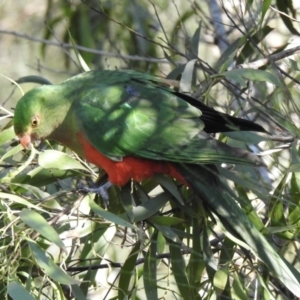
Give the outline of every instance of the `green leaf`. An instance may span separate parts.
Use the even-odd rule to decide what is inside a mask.
[[[276,201],[276,203],[272,206],[272,210],[270,215],[271,223],[272,221],[272,226],[287,226],[285,218],[284,213],[283,203],[280,201]]]
[[[168,202],[170,197],[167,193],[162,193],[157,196],[152,198],[138,206],[134,207],[132,211],[133,217],[134,222],[139,222],[147,219],[155,214]]]
[[[112,241],[116,234],[117,229],[116,226],[111,226],[108,224],[98,224],[94,222],[93,223],[92,229],[93,229],[92,233],[87,236],[86,242],[81,252],[80,253],[80,258],[81,260],[94,259],[94,263],[96,263],[96,261],[101,261],[101,256],[102,258],[105,254],[107,250],[110,245],[111,240]],[[97,258],[99,259],[95,259],[95,253],[97,253]]]
[[[121,267],[119,284],[118,295],[118,299],[124,299],[129,296],[130,296],[131,292],[129,289],[130,282],[135,272],[136,265],[136,261],[139,253],[140,253],[140,249],[141,245],[140,242],[137,242],[131,251],[122,268]]]
[[[248,299],[248,295],[246,291],[245,290],[245,285],[242,284],[239,278],[236,274],[233,274],[233,280],[231,289],[231,293],[232,299],[239,300],[241,300]]]
[[[178,66],[169,73],[166,78],[168,79],[172,79],[177,80],[180,75],[181,75],[185,68],[186,64],[183,64]]]
[[[221,73],[220,75],[225,77],[231,80],[233,80],[237,82],[243,86],[247,86],[247,80],[258,81],[269,82],[277,86],[282,86],[282,84],[278,78],[271,73],[266,71],[254,69],[246,68],[242,69],[235,69]]]
[[[33,146],[30,152],[30,154],[27,160],[15,170],[14,170],[5,177],[1,179],[1,182],[11,182],[11,179],[15,178],[15,177],[27,168],[31,163],[35,157],[35,156],[37,152],[35,148]],[[15,154],[17,153],[23,148],[21,144],[19,144],[19,145],[10,151],[10,156]]]
[[[23,209],[20,213],[20,219],[26,224],[45,237],[46,239],[55,244],[66,252],[66,248],[64,244],[57,233],[40,214],[32,210],[27,209]]]
[[[289,10],[291,11],[293,19],[294,18],[296,18],[296,11],[293,6],[293,1],[291,0],[286,0],[284,1],[280,0],[276,0],[277,8],[284,13],[279,13],[279,15],[283,22],[292,34],[299,35],[299,33],[295,28],[291,19],[289,16]]]
[[[213,281],[214,288],[218,295],[222,294],[225,289],[225,288],[227,284],[228,279],[229,271],[227,266],[225,266],[218,270],[217,271],[214,276]]]
[[[149,222],[159,225],[168,226],[176,225],[185,222],[185,220],[178,218],[174,217],[160,216],[154,216],[148,219]]]
[[[257,277],[258,275],[258,279],[261,285],[264,289],[263,290],[263,295],[264,293],[263,299],[267,299],[266,300],[270,299],[275,300],[274,296],[272,295],[272,291],[269,290],[268,286],[268,282],[265,282],[268,281],[268,276],[266,276],[267,278],[267,280],[264,279],[266,278],[263,278],[258,272]]]
[[[10,127],[0,132],[0,145],[2,145],[13,139],[15,136],[14,130],[13,127]]]
[[[46,169],[50,169],[55,168],[61,170],[66,170],[79,169],[86,170],[86,168],[79,162],[75,159],[65,153],[55,150],[45,150],[44,152],[40,153],[38,160],[39,165],[44,168]]]
[[[13,282],[9,282],[7,290],[10,297],[14,300],[33,300],[38,299],[30,295],[30,294],[24,287],[23,285],[16,281],[11,281]]]
[[[157,278],[157,266],[156,261],[157,261],[156,257],[157,239],[158,233],[159,232],[155,231],[152,237],[151,243],[148,251],[145,258],[144,271],[143,278],[145,290],[146,298],[149,300],[158,300]]]
[[[299,62],[296,61],[290,58],[288,60],[290,64],[290,66],[294,71],[298,71],[300,70],[300,66]]]
[[[190,283],[196,283],[202,276],[205,269],[205,265],[203,256],[203,252],[201,246],[201,241],[202,237],[201,233],[202,229],[200,225],[197,218],[193,218],[192,221],[192,229],[193,227],[192,236],[192,244],[193,246],[189,261],[187,266],[187,270],[188,278]],[[196,208],[196,205],[193,206]]]
[[[24,193],[24,191],[36,196],[37,198],[42,199],[46,198],[50,196],[50,194],[35,186],[30,185],[26,184],[11,183],[10,186],[13,191],[17,191],[19,193]]]
[[[0,192],[0,198],[4,200],[8,200],[14,203],[18,203],[28,208],[33,208],[37,210],[39,210],[43,212],[47,213],[47,211],[40,207],[25,199],[20,196],[13,194],[8,193]]]
[[[78,284],[74,284],[70,286],[73,295],[76,300],[85,300],[87,299],[80,287],[79,288]]]
[[[261,14],[260,24],[262,24],[264,18],[271,4],[272,0],[264,0],[263,3]]]
[[[190,296],[194,294],[191,291],[192,287],[191,287],[187,277],[185,263],[182,256],[180,249],[180,245],[171,241],[169,241],[170,253],[171,257],[172,269],[177,285],[183,299],[192,299],[194,298]]]
[[[126,212],[127,216],[132,223],[134,220],[132,195],[131,194],[131,184],[130,182],[123,187],[122,188],[121,199],[121,203],[123,207]]]
[[[224,51],[219,59],[216,64],[215,69],[220,71],[221,72],[225,71],[233,62],[236,56],[236,54],[239,48],[247,41],[247,35],[244,36],[236,40]]]
[[[20,144],[18,144],[18,145],[11,149],[7,152],[1,157],[0,162],[1,162],[8,158],[9,157],[10,157],[23,150],[23,146]]]
[[[91,210],[101,217],[115,224],[137,230],[136,226],[133,225],[121,217],[114,214],[110,212],[103,209],[99,206],[91,199],[90,198],[89,204],[91,208]]]
[[[190,47],[188,55],[189,59],[190,60],[194,59],[198,59],[198,56],[200,43],[201,31],[202,23],[201,21],[193,36],[190,42]]]
[[[193,74],[195,64],[197,61],[197,59],[193,59],[187,63],[182,74],[182,75],[179,86],[179,91],[183,93],[190,93],[191,91],[191,89]]]
[[[27,242],[29,246],[38,265],[42,268],[45,273],[46,274],[55,281],[59,282],[63,284],[70,285],[80,283],[80,281],[76,280],[71,277],[55,264],[47,255],[45,251],[40,248],[37,244],[32,241],[28,239],[27,238]]]
[[[178,193],[178,188],[175,184],[174,181],[167,177],[159,174],[156,174],[156,175],[152,177],[163,187],[169,191],[178,201],[181,205],[184,205],[184,202],[179,192]]]
[[[265,26],[250,36],[243,48],[241,52],[239,54],[236,60],[236,64],[238,65],[243,63],[253,54],[257,51],[257,45],[264,40],[264,38],[274,29],[268,26]]]
[[[22,183],[27,184],[38,187],[47,185],[58,181],[59,180],[65,179],[70,177],[74,177],[80,175],[79,171],[71,170],[48,169],[45,169],[39,166],[25,174],[23,172],[22,174],[18,174],[16,177],[12,178],[12,183]]]
[[[177,243],[181,243],[181,241],[177,234],[169,227],[168,226],[164,226],[156,224],[153,225],[162,233],[164,237],[172,241]]]

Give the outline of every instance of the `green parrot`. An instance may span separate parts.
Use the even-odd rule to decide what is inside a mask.
[[[156,174],[164,174],[175,178],[192,189],[212,212],[218,217],[225,228],[233,235],[247,244],[269,268],[291,291],[300,296],[299,274],[280,257],[250,221],[236,203],[226,185],[220,180],[215,164],[227,163],[260,166],[261,162],[257,156],[245,150],[231,147],[213,138],[210,133],[242,130],[266,132],[261,126],[252,122],[221,113],[203,104],[191,96],[177,92],[172,87],[173,82],[147,74],[131,71],[102,71],[96,70],[77,75],[57,85],[46,85],[34,89],[25,94],[17,104],[14,117],[14,130],[24,148],[29,148],[34,141],[46,139],[54,140],[70,148],[80,156],[105,170],[109,179],[108,183],[96,190],[86,189],[100,193],[104,198],[108,197],[106,190],[112,185],[124,186],[131,179],[139,182]]]

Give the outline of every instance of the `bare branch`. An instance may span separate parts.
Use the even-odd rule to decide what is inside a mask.
[[[101,50],[98,50],[86,47],[80,45],[76,45],[76,49],[89,53],[105,56],[119,58],[126,59],[134,61],[144,61],[152,63],[157,63],[170,64],[170,63],[167,59],[163,58],[153,58],[145,57],[134,55],[122,55],[118,53],[114,53]],[[1,30],[0,28],[0,34],[6,34],[14,36],[35,42],[41,43],[57,47],[68,49],[73,49],[73,45],[72,45],[68,43],[60,43],[53,41],[34,37],[27,34],[15,31],[5,30]],[[177,62],[180,63],[184,63],[182,62]]]
[[[270,55],[264,58],[251,62],[238,65],[237,66],[228,68],[228,70],[236,69],[240,69],[247,68],[257,69],[272,62],[277,61],[295,54],[300,51],[300,46],[296,46],[298,47],[291,48],[275,54]]]
[[[279,14],[283,15],[289,18],[289,19],[298,23],[300,23],[300,21],[283,12],[277,9],[272,6],[270,6],[271,9]]]

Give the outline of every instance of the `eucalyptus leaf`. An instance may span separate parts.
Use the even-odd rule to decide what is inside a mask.
[[[173,272],[178,288],[183,299],[190,299],[191,295],[193,295],[192,287],[191,286],[188,280],[188,279],[185,267],[185,263],[183,259],[180,247],[177,243],[171,242],[169,242],[170,251],[172,267]]]
[[[171,227],[155,224],[153,225],[162,233],[164,237],[172,241],[177,243],[181,243],[181,241],[177,234],[173,231]]]
[[[221,73],[220,75],[221,75],[231,80],[233,80],[237,82],[243,86],[247,86],[247,80],[266,82],[269,82],[277,86],[282,86],[282,84],[278,78],[271,73],[266,71],[254,69],[246,68],[242,68],[244,69],[235,69]]]
[[[169,195],[166,193],[162,193],[155,197],[154,197],[146,202],[145,202],[140,205],[133,208],[132,212],[134,221],[137,222],[145,220],[157,213],[169,200]]]
[[[175,225],[181,223],[185,222],[184,221],[183,219],[176,218],[176,217],[158,216],[153,216],[148,219],[148,221],[153,223],[154,224],[166,226],[170,226]]]
[[[44,152],[40,153],[38,160],[39,165],[42,167],[46,169],[50,169],[55,168],[61,170],[68,170],[77,169],[86,170],[86,168],[79,162],[78,161],[67,154],[56,150],[45,150]]]
[[[179,91],[184,93],[188,93],[191,92],[191,89],[193,74],[195,64],[197,61],[197,59],[192,59],[194,60],[190,60],[186,65],[182,74],[181,81],[180,79]]]
[[[23,148],[21,144],[18,144],[18,145],[14,147],[7,152],[0,158],[0,162],[1,162],[10,157],[23,150]]]
[[[13,139],[15,136],[14,130],[13,127],[10,127],[0,132],[0,145],[2,145]]]
[[[133,225],[121,217],[114,214],[110,212],[103,209],[99,206],[92,200],[91,199],[89,203],[90,205],[92,211],[93,211],[101,217],[115,224],[122,226],[128,227],[134,229],[136,229],[136,226]]]
[[[139,254],[141,245],[138,241],[134,247],[133,247],[124,264],[120,272],[119,288],[118,293],[118,299],[124,299],[126,295],[128,297],[130,296],[130,292],[129,285],[132,278],[135,272],[136,265],[136,261]]]
[[[57,233],[40,214],[32,210],[27,209],[23,209],[20,213],[20,219],[26,224],[42,235],[48,240],[52,242],[62,249],[66,252],[66,248],[64,244]]]
[[[10,282],[9,282],[7,290],[10,297],[14,300],[21,300],[19,299],[26,300],[33,300],[38,299],[30,295],[30,294],[25,288],[23,285],[16,281],[12,281]]]
[[[39,267],[42,268],[47,275],[54,280],[63,284],[69,285],[76,284],[80,283],[80,281],[76,280],[71,277],[53,262],[53,260],[48,257],[45,251],[38,246],[35,242],[31,241],[28,238],[27,242]]]

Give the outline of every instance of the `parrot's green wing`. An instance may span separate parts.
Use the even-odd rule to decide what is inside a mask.
[[[80,121],[85,137],[95,148],[108,157],[118,160],[122,157],[132,155],[149,159],[201,164],[218,163],[260,164],[259,158],[244,150],[230,147],[212,138],[203,131],[205,123],[200,119],[201,111],[176,95],[172,90],[159,83],[155,77],[134,72],[114,72],[109,76],[101,72],[97,72],[90,89],[85,88],[83,94],[77,95],[79,100],[74,103],[75,114]]]

